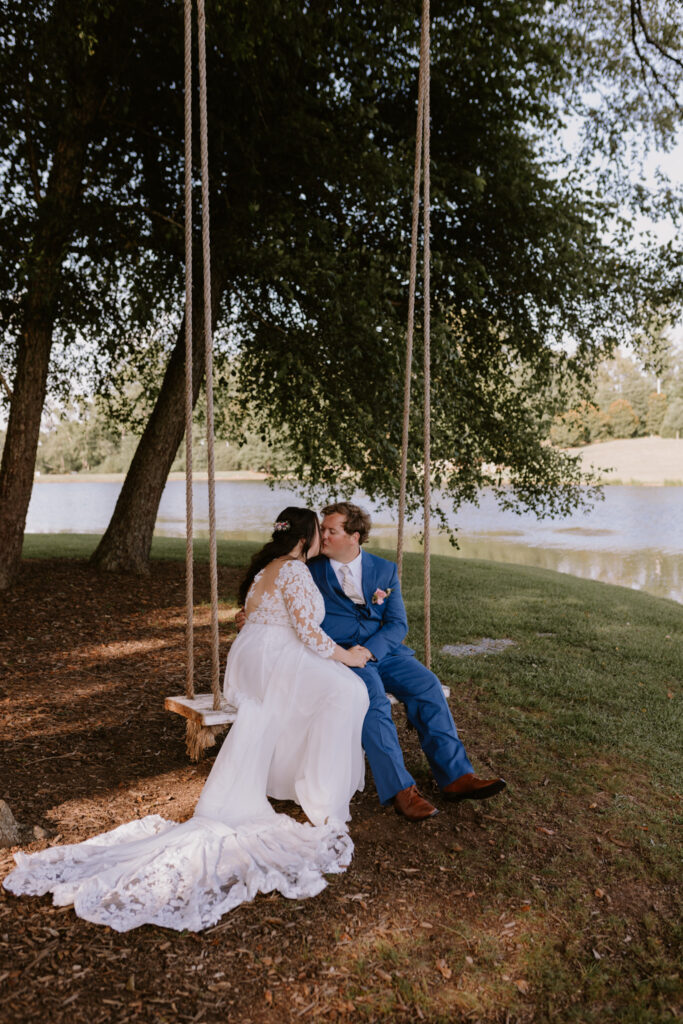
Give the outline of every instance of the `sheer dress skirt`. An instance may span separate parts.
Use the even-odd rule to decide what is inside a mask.
[[[364,758],[361,746],[362,724],[368,704],[367,690],[360,679],[343,664],[320,657],[302,644],[291,626],[247,622],[231,648],[226,669],[224,691],[227,700],[240,709],[238,717],[221,749],[195,812],[235,825],[253,819],[255,810],[265,815],[272,811],[265,796],[298,802],[312,823],[349,821],[349,802],[355,790],[364,788]]]

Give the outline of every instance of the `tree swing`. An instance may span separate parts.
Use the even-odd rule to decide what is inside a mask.
[[[207,456],[208,460],[209,558],[211,612],[211,693],[196,694],[194,686],[194,598],[192,456],[193,383],[192,378],[192,117],[192,0],[184,0],[184,113],[185,135],[184,170],[185,209],[185,368],[186,530],[186,664],[185,695],[165,698],[165,708],[186,717],[186,746],[189,757],[197,762],[205,749],[215,744],[215,736],[235,719],[237,711],[225,702],[220,689],[217,550],[216,535],[213,382],[213,355],[211,309],[208,139],[205,29],[206,25],[204,0],[197,0],[197,16],[202,207],[202,261],[203,269]]]
[[[185,695],[165,697],[165,708],[186,718],[186,744],[188,755],[195,762],[215,741],[215,736],[234,721],[238,712],[224,700],[220,687],[214,441],[213,358],[211,306],[209,196],[205,20],[205,0],[197,0],[198,61],[202,206],[202,252],[204,295],[204,318],[209,514],[209,562],[211,605],[211,692],[196,694],[194,684],[194,597],[192,459],[192,15],[192,0],[184,0],[184,98],[185,150],[184,155],[186,303],[185,307],[186,523],[186,666]],[[422,10],[409,286],[397,546],[398,575],[402,579],[407,480],[408,454],[420,194],[421,181],[423,192],[424,405],[423,412],[424,455],[423,496],[424,524],[424,611],[425,665],[431,667],[430,536],[431,486],[430,474],[431,373],[430,336],[430,1],[423,0]]]

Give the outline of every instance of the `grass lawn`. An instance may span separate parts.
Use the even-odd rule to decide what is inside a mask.
[[[24,558],[36,559],[59,558],[69,558],[86,559],[93,553],[100,539],[100,535],[82,534],[30,534],[25,537],[22,553]],[[242,566],[247,564],[252,554],[259,546],[249,541],[218,541],[218,560],[221,565],[230,566]],[[183,538],[154,537],[151,558],[161,560],[173,560],[184,561],[186,544]],[[194,539],[195,558],[199,562],[208,562],[209,552],[209,539]]]
[[[352,806],[356,855],[346,875],[333,877],[327,890],[311,901],[289,902],[277,896],[257,898],[206,933],[182,936],[149,927],[104,941],[103,930],[75,920],[71,911],[53,912],[48,900],[1,898],[0,931],[15,934],[30,916],[33,930],[64,928],[62,968],[72,960],[92,965],[93,1000],[99,987],[111,994],[110,1020],[164,1022],[340,1020],[503,1023],[563,1021],[584,1024],[657,1024],[681,1019],[680,846],[675,842],[682,774],[683,608],[672,601],[539,569],[435,556],[432,567],[433,668],[451,689],[450,707],[479,774],[502,773],[509,789],[489,803],[449,806],[441,801],[414,735],[396,714],[408,767],[442,812],[424,825],[410,825],[377,804],[371,780]],[[213,758],[191,771],[183,755],[179,724],[160,715],[129,741],[138,752],[161,739],[156,763],[168,789],[187,799],[189,812]],[[28,971],[7,1021],[34,1020],[37,1006],[49,1021],[99,1021],[81,1009],[87,985],[64,989],[64,1004],[32,1002],[41,980]],[[159,809],[145,792],[155,775],[140,768],[129,807],[113,785],[87,797],[93,821],[106,803],[112,824]],[[98,538],[27,536],[24,553],[27,559],[84,559]],[[408,642],[421,654],[421,558],[407,555],[404,591],[411,627]],[[460,658],[439,653],[443,645],[477,641],[483,637],[512,639],[515,644],[501,653]],[[219,560],[228,570],[245,564],[255,544],[219,542]],[[157,539],[154,559],[183,559],[184,541]],[[129,956],[144,956],[156,965],[148,982],[132,981]],[[147,683],[136,701],[160,700],[165,686]],[[233,581],[221,594],[226,616],[234,604]],[[26,805],[42,779],[26,775]],[[92,823],[72,826],[77,839],[93,833]],[[177,607],[172,608],[174,629],[183,630]],[[55,562],[45,562],[46,589]],[[27,947],[27,966],[37,954]]]

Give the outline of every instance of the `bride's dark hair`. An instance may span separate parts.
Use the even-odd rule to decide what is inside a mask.
[[[277,517],[271,539],[253,556],[247,572],[239,587],[239,604],[244,607],[248,591],[254,578],[269,562],[288,553],[295,547],[299,540],[303,540],[302,553],[305,560],[309,550],[320,530],[318,518],[315,512],[307,508],[287,507]]]

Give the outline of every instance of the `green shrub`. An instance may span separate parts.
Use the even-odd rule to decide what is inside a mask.
[[[653,392],[649,396],[645,424],[647,433],[651,435],[660,435],[662,424],[667,411],[667,398],[665,394]]]
[[[683,399],[675,398],[669,404],[667,410],[662,422],[660,432],[662,437],[674,438],[677,437],[683,437]]]
[[[639,419],[630,402],[625,399],[617,399],[611,403],[608,409],[608,413],[611,423],[612,429],[612,433],[615,438],[629,438],[637,435],[639,428]]]

